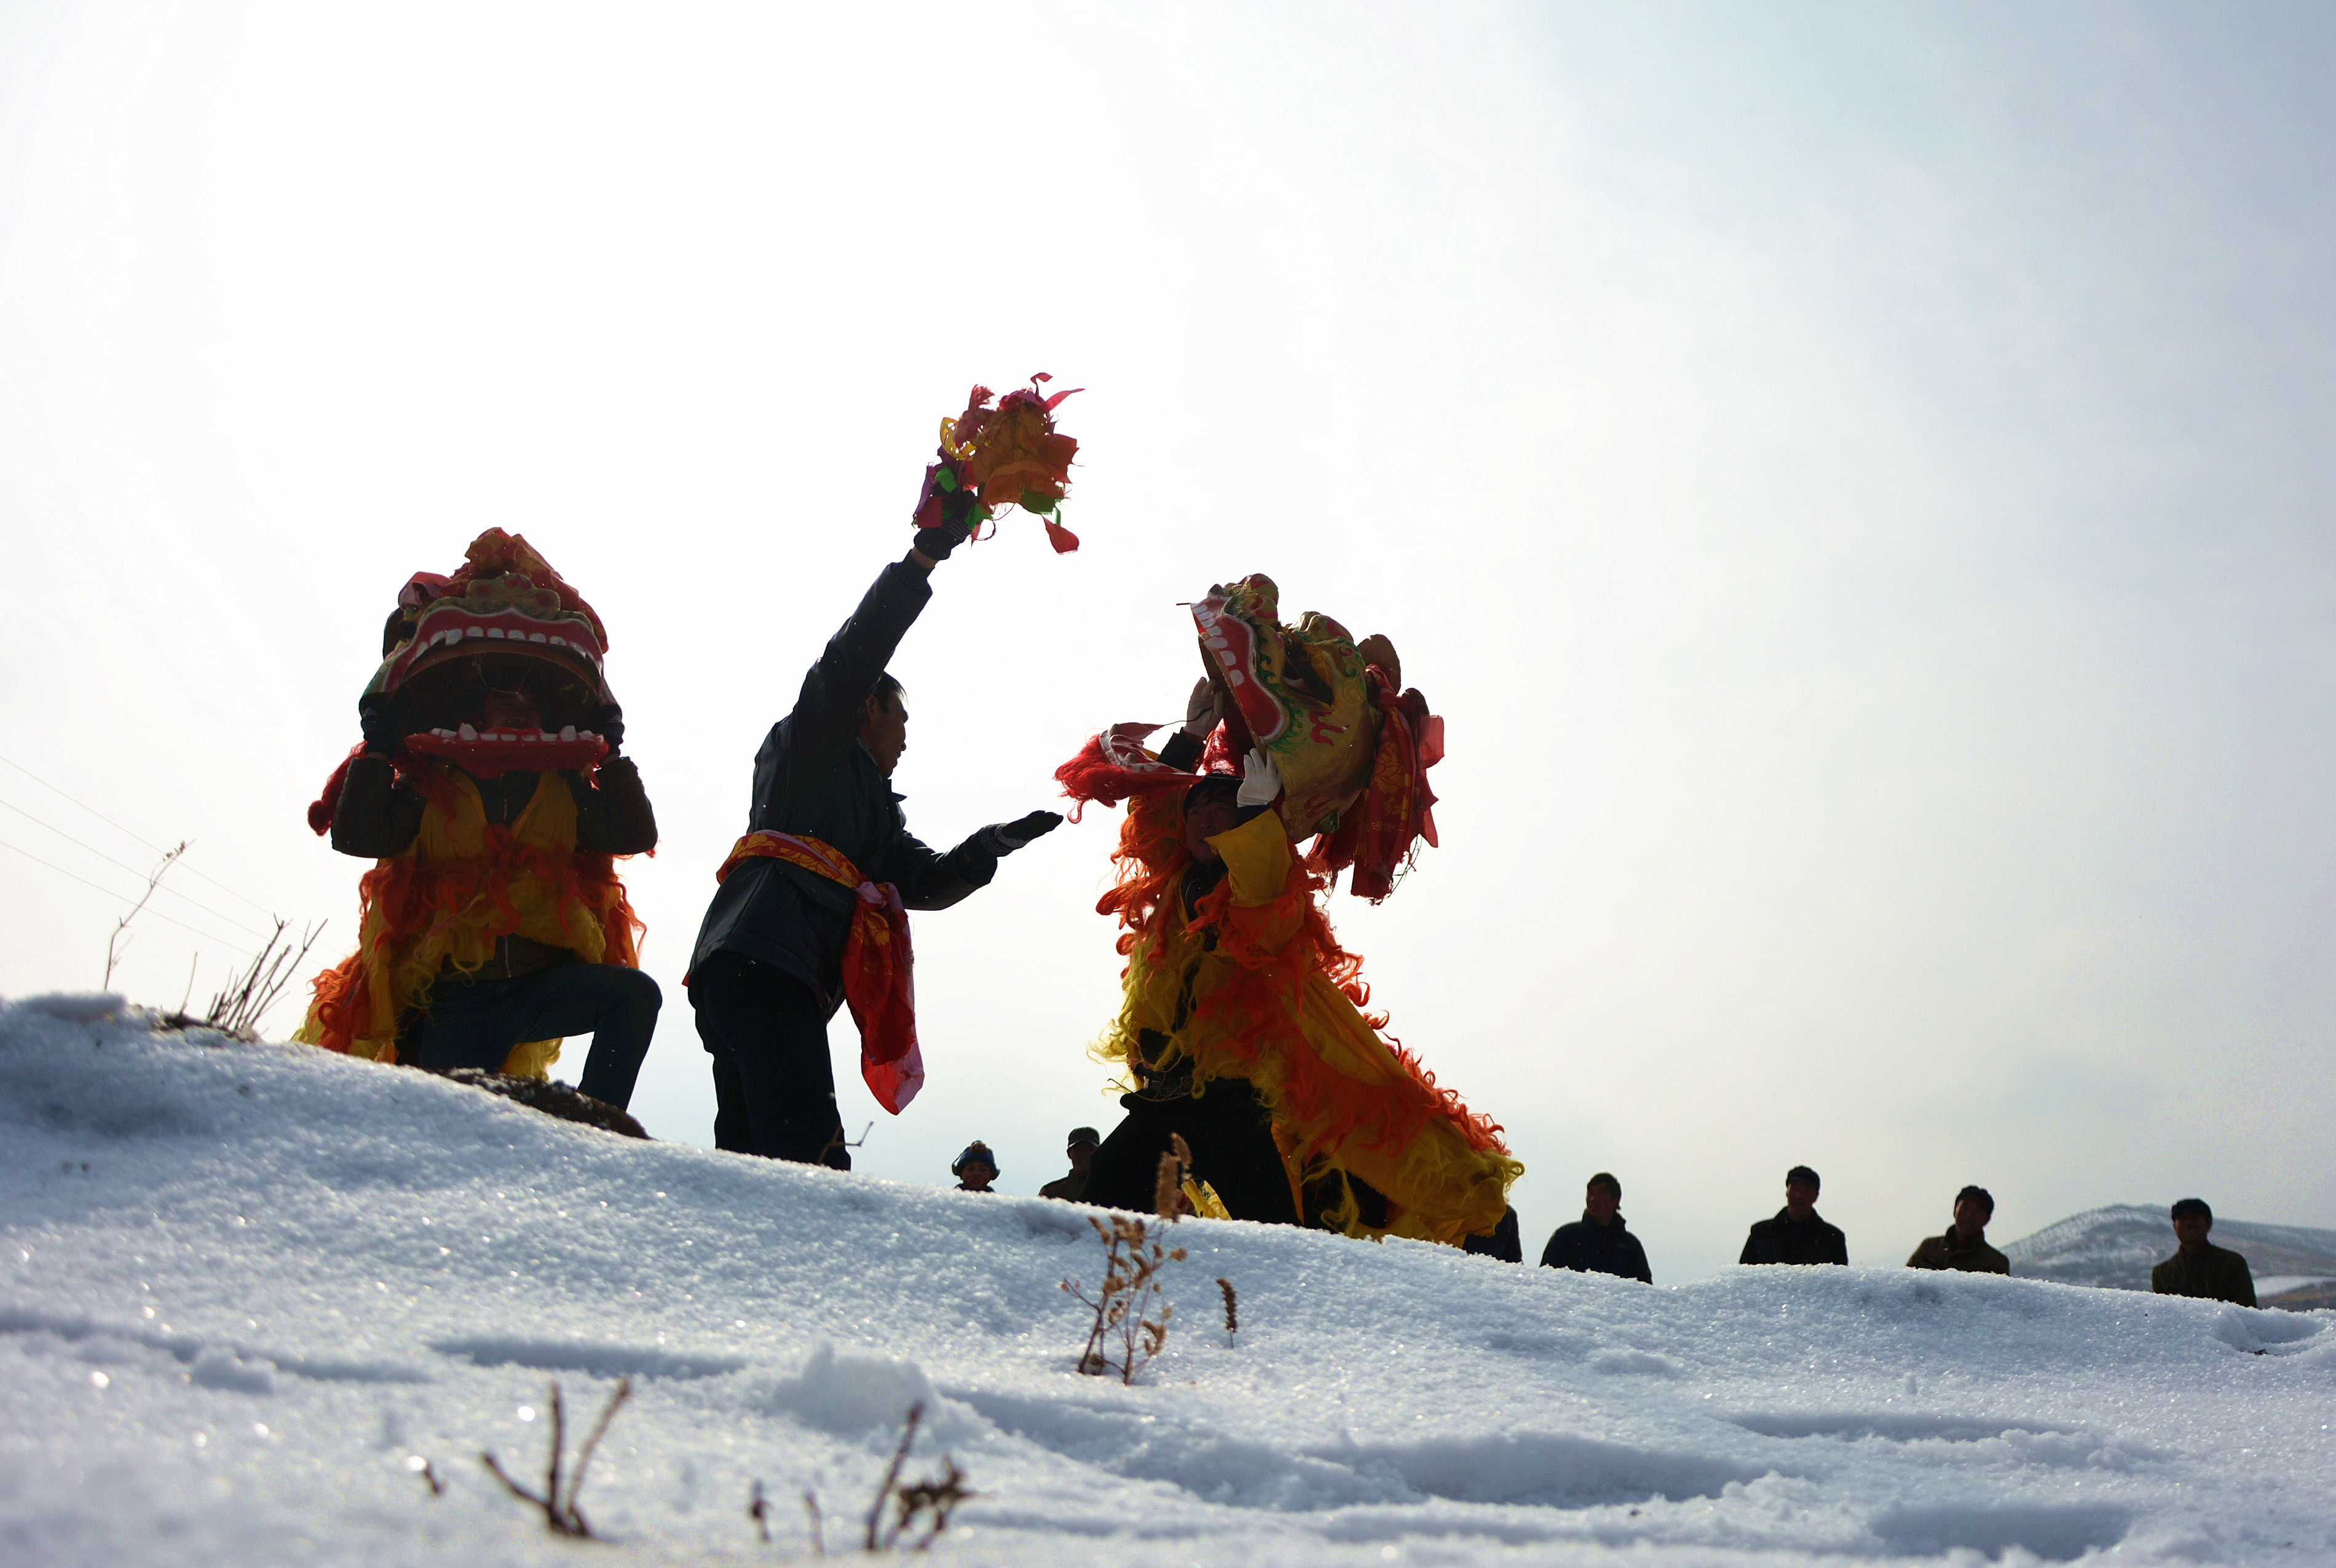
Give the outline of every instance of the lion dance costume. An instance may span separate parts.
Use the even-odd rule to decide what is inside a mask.
[[[1369,1015],[1359,958],[1340,947],[1319,902],[1343,870],[1354,891],[1377,901],[1388,896],[1421,842],[1436,843],[1426,771],[1442,755],[1442,726],[1417,691],[1405,690],[1393,646],[1378,636],[1358,644],[1336,621],[1311,612],[1291,628],[1278,621],[1278,589],[1269,578],[1255,576],[1214,589],[1192,609],[1222,723],[1202,746],[1183,735],[1157,755],[1139,744],[1157,725],[1119,725],[1095,736],[1056,776],[1081,804],[1128,803],[1114,858],[1118,878],[1097,909],[1121,920],[1124,995],[1120,1015],[1095,1049],[1134,1081],[1130,1107],[1163,1076],[1203,1106],[1212,1082],[1243,1083],[1267,1115],[1297,1211],[1309,1222],[1361,1236],[1397,1235],[1457,1244],[1502,1222],[1507,1188],[1522,1173],[1490,1121],[1470,1111]],[[1193,859],[1183,836],[1184,802],[1199,763],[1205,775],[1256,747],[1273,761],[1283,784],[1277,804],[1208,840],[1225,872],[1187,906]]]
[[[612,757],[611,736],[588,727],[619,728],[602,668],[607,633],[596,613],[522,538],[491,528],[469,546],[464,565],[450,576],[418,572],[406,585],[384,632],[384,657],[361,701],[369,739],[344,760],[308,813],[311,828],[326,834],[374,773],[384,773],[375,793],[385,812],[419,819],[360,881],[358,949],[315,980],[313,1002],[296,1039],[380,1062],[399,1061],[401,1032],[431,1009],[434,992],[489,973],[512,974],[511,952],[524,950],[538,967],[580,962],[637,970],[641,927],[606,847],[628,853],[654,845],[655,828],[630,761]],[[501,685],[519,684],[540,705],[540,723],[522,730],[481,727],[480,696]],[[517,1042],[500,1065],[506,1075],[543,1079],[562,1042],[557,1037]],[[634,825],[612,838],[601,820],[637,803]],[[646,976],[603,976],[646,992],[653,1023],[655,988]]]

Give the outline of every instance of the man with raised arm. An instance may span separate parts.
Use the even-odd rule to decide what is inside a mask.
[[[756,756],[747,831],[725,861],[694,950],[688,986],[701,1038],[714,1059],[718,1148],[849,1169],[827,1041],[827,1022],[847,999],[862,1035],[862,1074],[885,1108],[897,1113],[915,1093],[923,1076],[915,1039],[905,910],[944,910],[990,881],[1000,858],[1061,823],[1060,814],[1044,810],[978,830],[944,854],[910,834],[890,779],[908,743],[903,689],[884,667],[931,594],[929,575],[971,532],[972,496],[958,491],[902,560],[886,567],[806,676],[794,708],[770,730]]]

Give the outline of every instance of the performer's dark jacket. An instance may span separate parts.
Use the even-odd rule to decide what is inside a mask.
[[[1519,1219],[1513,1204],[1506,1207],[1503,1217],[1492,1232],[1469,1235],[1463,1241],[1462,1249],[1465,1253],[1492,1257],[1510,1263],[1523,1263],[1523,1255]]]
[[[1542,1266],[1607,1274],[1651,1283],[1651,1273],[1641,1242],[1628,1231],[1623,1217],[1617,1213],[1610,1224],[1601,1226],[1591,1221],[1586,1213],[1583,1219],[1555,1230],[1541,1259]]]
[[[1910,1257],[1906,1265],[1913,1268],[2010,1274],[2010,1259],[1985,1241],[1983,1234],[1974,1237],[1967,1246],[1961,1242],[1956,1230],[1951,1226],[1942,1235],[1931,1237],[1922,1242]]]
[[[978,832],[944,855],[908,833],[899,796],[859,737],[866,700],[905,633],[931,596],[928,575],[909,562],[887,565],[807,675],[793,709],[771,728],[756,755],[747,832],[774,831],[817,838],[842,854],[870,881],[895,884],[907,909],[928,911],[947,908],[993,880],[998,860]],[[776,860],[753,857],[739,863],[715,893],[691,957],[693,974],[725,952],[767,964],[803,984],[832,1015],[842,1001],[841,971],[854,893],[842,885]]]
[[[1844,1233],[1812,1212],[1808,1221],[1795,1222],[1789,1216],[1789,1209],[1780,1209],[1776,1217],[1753,1224],[1739,1259],[1739,1264],[1847,1265]]]
[[[2250,1270],[2245,1259],[2238,1252],[2207,1242],[2196,1253],[2180,1252],[2152,1268],[2151,1287],[2155,1293],[2221,1300],[2250,1308],[2258,1305]]]
[[[412,786],[396,782],[391,760],[367,752],[351,760],[331,823],[331,842],[339,852],[375,860],[391,858],[411,849],[418,835],[427,803]],[[654,850],[659,838],[653,811],[633,760],[621,756],[601,763],[591,784],[579,772],[565,769],[557,774],[577,806],[576,849],[587,852],[628,855]],[[514,823],[536,794],[542,774],[515,768],[488,779],[465,773],[478,791],[487,824],[507,826]],[[517,935],[501,936],[487,964],[471,979],[512,979],[576,959],[574,952]]]

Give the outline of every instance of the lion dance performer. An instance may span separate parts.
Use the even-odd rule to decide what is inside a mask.
[[[1192,1150],[1192,1170],[1234,1218],[1313,1224],[1359,1236],[1399,1235],[1455,1244],[1498,1226],[1521,1165],[1506,1154],[1496,1125],[1468,1110],[1368,1015],[1359,959],[1339,947],[1319,901],[1340,871],[1373,902],[1387,897],[1420,842],[1436,842],[1426,772],[1442,755],[1442,726],[1417,692],[1404,690],[1394,648],[1381,637],[1357,644],[1338,624],[1316,613],[1284,628],[1273,581],[1259,575],[1213,590],[1192,608],[1208,675],[1193,688],[1183,728],[1156,755],[1139,744],[1157,726],[1120,725],[1096,736],[1056,774],[1076,801],[1128,806],[1114,856],[1118,877],[1097,908],[1122,922],[1123,1010],[1095,1051],[1127,1075],[1126,1118],[1095,1154],[1085,1201],[1135,1210],[1151,1208],[1160,1156],[1180,1135]]]
[[[980,829],[944,854],[910,834],[890,780],[908,742],[904,690],[885,667],[931,595],[930,574],[997,511],[1015,503],[1041,517],[1058,552],[1077,543],[1057,521],[1075,441],[1054,431],[1052,411],[1068,393],[1046,395],[1034,386],[988,406],[992,393],[976,386],[965,414],[942,423],[941,446],[913,511],[913,548],[884,569],[806,676],[793,710],[771,728],[755,758],[747,828],[716,872],[718,886],[698,935],[687,983],[700,1037],[714,1061],[717,1148],[849,1170],[827,1037],[828,1022],[847,1000],[861,1037],[861,1075],[881,1106],[897,1115],[917,1093],[925,1076],[916,1032],[907,910],[945,910],[991,881],[1000,859],[1061,824],[1060,814],[1045,810]]]
[[[364,741],[334,774],[308,819],[342,852],[377,861],[361,881],[358,950],[316,979],[313,1005],[296,1038],[350,1055],[433,1068],[473,1067],[543,1079],[567,1035],[594,1036],[579,1091],[622,1109],[628,1102],[660,1008],[659,987],[637,966],[638,921],[616,872],[613,858],[653,850],[658,834],[635,763],[617,755],[625,728],[602,672],[608,638],[599,616],[522,538],[491,528],[470,545],[464,565],[450,576],[417,572],[384,626],[383,662],[359,703]]]

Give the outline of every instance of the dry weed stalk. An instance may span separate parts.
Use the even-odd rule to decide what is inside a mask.
[[[1226,1277],[1218,1277],[1216,1281],[1223,1298],[1225,1315],[1225,1330],[1230,1343],[1237,1333],[1238,1329],[1236,1291],[1232,1282]]]
[[[289,921],[275,916],[274,929],[258,954],[215,996],[202,1023],[238,1038],[257,1042],[258,1024],[304,961],[324,927],[325,921],[304,929],[303,941],[295,950],[287,936]]]
[[[1166,1262],[1184,1260],[1186,1249],[1167,1247],[1142,1218],[1114,1213],[1108,1223],[1091,1215],[1088,1221],[1106,1247],[1105,1272],[1096,1297],[1089,1298],[1079,1281],[1066,1279],[1059,1287],[1091,1310],[1095,1317],[1076,1369],[1084,1374],[1099,1376],[1116,1369],[1124,1385],[1132,1385],[1138,1371],[1162,1351],[1168,1332],[1173,1307],[1164,1300],[1158,1276]],[[1115,1340],[1122,1354],[1115,1363],[1107,1353],[1107,1346]]]
[[[555,1378],[550,1385],[550,1444],[544,1492],[540,1495],[518,1484],[503,1468],[492,1452],[482,1452],[482,1462],[513,1495],[543,1509],[549,1529],[557,1534],[579,1539],[596,1539],[576,1501],[592,1457],[618,1410],[631,1396],[630,1378],[621,1378],[579,1450],[572,1471],[563,1477],[565,1436],[564,1406],[560,1386]]]
[[[1183,1188],[1193,1160],[1189,1145],[1180,1134],[1172,1133],[1172,1152],[1161,1154],[1155,1179],[1154,1212],[1160,1219],[1173,1223],[1192,1208]]]
[[[840,1125],[836,1127],[824,1145],[815,1164],[825,1165],[830,1155],[840,1150],[846,1151],[864,1145],[872,1128],[872,1119],[864,1128],[859,1139],[845,1139]]]
[[[900,1477],[922,1416],[924,1405],[918,1401],[906,1413],[902,1435],[867,1513],[863,1549],[868,1553],[893,1551],[908,1534],[907,1550],[926,1552],[947,1526],[955,1506],[976,1495],[964,1486],[964,1473],[946,1453],[941,1456],[942,1475],[919,1481],[902,1482]],[[825,1558],[821,1506],[815,1493],[807,1489],[803,1494],[813,1556]],[[768,1543],[767,1509],[761,1482],[755,1481],[748,1513]],[[894,1515],[888,1526],[884,1518],[888,1502]]]
[[[943,1475],[905,1485],[898,1480],[924,1409],[921,1401],[911,1405],[906,1416],[902,1436],[868,1516],[865,1541],[866,1551],[889,1551],[920,1517],[929,1521],[923,1534],[911,1541],[910,1550],[925,1551],[946,1526],[953,1508],[972,1495],[963,1487],[964,1474],[948,1455],[942,1455]],[[887,1498],[892,1502],[895,1514],[891,1524],[880,1534],[880,1524]]]
[[[110,990],[112,975],[127,946],[131,925],[150,901],[165,874],[190,847],[190,841],[183,841],[164,853],[149,875],[145,890],[130,910],[119,920],[108,944],[104,978],[102,989]]]

